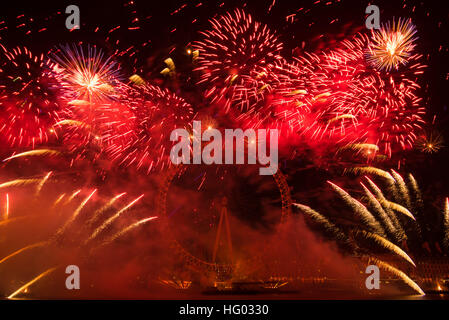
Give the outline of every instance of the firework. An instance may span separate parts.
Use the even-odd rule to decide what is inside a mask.
[[[446,199],[443,211],[443,221],[442,226],[434,225],[428,225],[429,209],[422,210],[418,221],[411,212],[411,208],[424,208],[423,200],[417,184],[413,176],[409,174],[408,185],[402,178],[399,173],[392,171],[395,178],[394,183],[389,179],[382,179],[388,187],[385,193],[370,179],[366,176],[370,189],[361,184],[364,190],[365,196],[358,201],[350,196],[347,192],[331,183],[329,184],[345,202],[350,205],[351,211],[358,214],[363,214],[367,217],[371,217],[385,228],[386,234],[382,234],[382,230],[371,227],[370,230],[362,230],[369,224],[362,218],[360,222],[351,221],[349,226],[343,223],[339,224],[332,224],[342,232],[333,236],[338,240],[343,236],[348,240],[354,235],[354,252],[372,255],[376,252],[371,246],[367,246],[362,240],[370,240],[391,253],[392,263],[397,263],[396,256],[416,267],[413,260],[422,257],[424,247],[426,254],[445,254],[441,248],[447,249],[447,227],[449,203]],[[388,267],[395,268],[390,270],[417,290],[417,285],[402,271],[397,268],[402,268],[402,263],[397,267],[389,264]],[[435,242],[435,252],[431,251],[430,244],[433,238],[427,239],[428,235],[422,230],[441,230],[442,237]],[[400,189],[400,185],[407,190],[413,190],[408,194],[408,201],[400,193],[399,198],[396,188]],[[317,215],[313,220],[319,224],[325,225],[328,218],[323,216],[320,220]],[[313,215],[316,211],[305,206],[298,206],[309,215]],[[397,198],[406,205],[407,201],[410,208],[390,200]],[[417,275],[418,270],[409,270],[407,271]],[[419,277],[424,280],[425,276],[418,273]],[[373,175],[378,176],[375,170],[371,170]],[[354,229],[354,223],[361,225]],[[439,211],[436,215],[441,219],[441,215]],[[368,205],[361,209],[364,202]],[[411,252],[414,259],[409,258]],[[339,210],[338,215],[344,214]]]
[[[199,83],[208,86],[205,96],[210,98],[213,103],[223,101],[225,110],[229,110],[231,104],[245,110],[251,109],[253,103],[262,98],[265,84],[261,82],[261,75],[276,61],[281,59],[280,53],[282,46],[277,37],[267,26],[254,20],[251,15],[237,8],[233,13],[228,13],[210,21],[212,28],[207,31],[201,32],[203,38],[193,44],[193,48],[198,51],[196,71],[201,73]]]
[[[70,101],[75,100],[84,100],[90,103],[112,98],[116,95],[114,87],[118,86],[121,78],[120,69],[116,63],[110,57],[105,58],[104,53],[94,47],[88,46],[86,48],[68,45],[59,48],[57,51],[52,53],[51,57],[55,64],[54,71],[61,78],[62,84],[66,91],[65,97]]]
[[[0,128],[1,139],[11,147],[34,147],[39,144],[48,143],[55,134],[51,129],[54,123],[58,121],[59,113],[62,107],[60,101],[61,89],[59,78],[51,72],[54,64],[45,58],[43,54],[37,56],[25,47],[18,47],[8,51],[4,46],[0,46],[0,117],[1,121]]]
[[[64,98],[67,103],[61,115],[61,119],[57,124],[57,128],[65,149],[75,159],[82,159],[87,158],[92,161],[97,160],[105,149],[119,136],[123,136],[131,131],[129,124],[133,120],[133,115],[126,106],[118,101],[126,86],[121,82],[122,78],[120,68],[111,57],[106,57],[102,51],[90,46],[86,48],[75,46],[65,46],[52,53],[51,57],[55,64],[53,72],[59,76],[64,90]]]
[[[417,140],[416,143],[417,148],[422,152],[431,154],[433,153],[437,153],[443,146],[444,140],[441,134],[437,132],[433,131],[425,135],[420,136]]]
[[[391,25],[390,22],[377,31],[373,31],[372,38],[372,42],[369,47],[368,56],[368,60],[374,67],[388,71],[392,69],[398,69],[400,64],[405,65],[408,61],[407,59],[411,56],[412,52],[415,47],[415,42],[417,39],[415,35],[417,31],[410,19],[399,19],[395,24],[394,20]]]
[[[280,60],[268,68],[262,82],[269,88],[265,100],[261,99],[258,108],[241,116],[249,119],[248,123],[252,126],[260,126],[264,121],[266,126],[272,126],[286,129],[287,136],[296,135],[315,150],[314,142],[319,141],[320,145],[328,144],[329,153],[345,150],[355,151],[362,156],[371,159],[381,152],[390,157],[399,150],[411,149],[424,123],[422,118],[424,111],[417,93],[420,87],[415,81],[422,72],[424,67],[420,62],[421,56],[417,54],[409,57],[410,66],[406,72],[381,72],[371,66],[365,53],[372,41],[367,34],[357,34],[353,38],[342,41],[336,48],[317,53],[307,53],[291,62],[287,62]]]
[[[42,247],[48,244],[48,242],[47,241],[43,241],[41,242],[35,243],[24,247],[8,255],[0,260],[0,264],[4,263],[5,262],[11,258],[16,256],[28,250],[30,250],[36,248]]]
[[[133,115],[132,120],[134,124],[130,124],[131,129],[120,135],[111,136],[110,143],[105,151],[114,162],[125,167],[133,166],[148,173],[158,168],[163,168],[171,163],[169,160],[169,155],[170,149],[174,142],[170,142],[170,135],[173,130],[179,128],[189,129],[193,118],[193,107],[183,99],[166,89],[162,89],[158,87],[150,85],[136,86],[130,87],[125,99]],[[116,125],[112,128],[117,131]]]
[[[97,254],[99,249],[111,244],[124,235],[129,234],[129,232],[157,218],[155,216],[138,220],[137,222],[127,223],[120,225],[118,230],[111,235],[106,234],[106,241],[99,241],[89,242],[88,246],[84,246],[87,239],[97,230],[92,223],[85,223],[93,219],[101,221],[101,226],[105,220],[108,226],[120,216],[125,211],[129,211],[141,197],[136,199],[121,209],[116,212],[114,203],[124,196],[124,193],[118,195],[105,202],[99,208],[97,205],[103,203],[96,199],[92,199],[97,190],[87,192],[87,196],[81,199],[75,205],[69,202],[76,201],[75,197],[80,194],[84,190],[78,190],[72,193],[66,192],[60,194],[56,194],[54,202],[51,198],[55,195],[51,192],[46,193],[45,198],[50,197],[49,201],[44,200],[42,192],[33,195],[35,203],[42,207],[42,212],[39,211],[39,219],[42,215],[49,214],[48,216],[57,221],[54,225],[56,228],[48,232],[43,241],[35,242],[27,245],[11,253],[4,257],[0,257],[0,265],[14,262],[15,258],[26,254],[36,259],[34,251],[38,249],[51,254],[53,258],[61,259],[65,254],[66,250],[74,250],[74,246],[80,246],[87,255]],[[8,227],[13,222],[23,221],[37,215],[32,213],[21,217],[14,217],[19,212],[12,208],[12,218],[7,220],[8,224],[2,224],[3,227]],[[32,284],[45,276],[54,270],[50,269],[43,273],[15,291],[9,298],[12,298],[23,291]],[[41,190],[45,182],[51,179],[51,173],[47,173],[39,182],[37,188]],[[71,200],[64,203],[61,201],[65,194],[71,194],[70,198]],[[111,210],[116,213],[113,216],[113,220],[107,218]],[[79,215],[83,211],[84,215]],[[62,224],[62,228],[57,226]],[[90,205],[86,206],[89,201]],[[61,214],[65,212],[69,214]]]

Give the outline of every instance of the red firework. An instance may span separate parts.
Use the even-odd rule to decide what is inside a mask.
[[[64,119],[58,122],[56,127],[61,133],[64,149],[73,155],[72,160],[84,159],[97,160],[101,156],[108,156],[108,152],[120,141],[127,141],[132,134],[134,120],[135,116],[126,104],[116,101],[106,101],[93,103],[86,105],[73,105],[69,103],[67,108],[64,109]]]
[[[128,88],[126,96],[124,98],[129,109],[133,114],[133,120],[132,129],[125,134],[116,135],[115,138],[111,139],[111,143],[107,150],[108,153],[113,160],[121,165],[127,166],[134,166],[139,169],[143,169],[148,173],[157,168],[162,168],[170,163],[169,158],[170,149],[174,142],[169,141],[172,130],[179,128],[190,128],[193,118],[193,111],[192,106],[183,99],[166,89],[162,89],[152,85],[146,84],[144,85],[132,85]]]
[[[416,82],[424,66],[420,64],[420,56],[416,54],[408,57],[409,67],[405,70],[381,71],[371,66],[371,62],[367,60],[366,52],[371,40],[367,35],[356,35],[353,39],[344,41],[338,48],[317,54],[309,54],[298,59],[293,63],[281,63],[273,69],[275,73],[271,98],[268,105],[276,121],[278,127],[284,128],[309,142],[316,141],[337,145],[353,143],[369,143],[378,145],[383,153],[391,156],[395,149],[402,150],[411,148],[416,137],[416,133],[422,127],[424,110],[417,95],[420,86]]]
[[[0,128],[1,139],[11,147],[31,147],[48,142],[54,134],[53,125],[58,121],[58,111],[62,108],[59,100],[61,91],[59,79],[51,71],[54,66],[44,55],[37,56],[25,47],[17,47],[9,51],[1,45],[0,62],[0,117],[1,121]]]
[[[281,58],[280,53],[282,49],[282,44],[274,33],[265,25],[253,20],[252,16],[237,8],[233,13],[228,13],[210,21],[212,29],[201,33],[204,37],[193,44],[193,49],[198,50],[199,55],[196,60],[198,64],[195,70],[201,72],[199,84],[204,84],[207,88],[205,95],[213,103],[223,103],[226,111],[232,106],[245,110],[254,109],[254,104],[261,100],[267,88],[262,80],[267,73],[267,69],[275,62]]]
[[[64,92],[63,96],[66,104],[61,113],[62,120],[57,123],[62,132],[64,148],[74,155],[74,159],[85,158],[95,160],[109,147],[112,142],[117,140],[119,136],[125,136],[130,130],[130,124],[133,120],[133,115],[126,106],[117,101],[126,86],[120,81],[121,77],[120,69],[116,62],[109,57],[105,57],[102,51],[90,46],[86,48],[75,46],[65,46],[51,55],[55,63],[54,72],[60,77]]]
[[[84,47],[72,45],[63,47],[52,54],[52,58],[55,63],[54,71],[59,74],[66,92],[67,98],[71,100],[82,100],[90,102],[88,103],[109,100],[117,96],[116,89],[120,87],[120,82],[121,76],[120,69],[116,62],[109,57],[105,57],[103,52],[91,46]]]

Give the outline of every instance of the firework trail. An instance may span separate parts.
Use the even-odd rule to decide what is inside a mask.
[[[65,119],[60,121],[55,124],[57,126],[64,126],[66,125],[78,127],[85,127],[89,128],[91,127],[87,124],[80,121],[69,119]]]
[[[72,201],[77,195],[81,193],[82,190],[80,189],[72,193],[72,195],[68,198],[64,204],[65,205],[66,205]]]
[[[390,183],[394,183],[395,181],[391,174],[388,172],[378,168],[374,167],[353,167],[355,168],[344,169],[348,172],[352,172],[352,173],[361,175],[364,174],[370,174],[374,175],[379,176],[385,179]]]
[[[42,247],[48,244],[48,241],[44,241],[36,243],[35,243],[22,248],[12,253],[0,260],[0,264],[1,264],[13,257],[18,255],[28,250],[40,247]]]
[[[396,171],[392,170],[391,170],[397,186],[401,195],[401,197],[405,205],[409,208],[411,207],[411,202],[408,190],[406,185],[402,177]]]
[[[91,218],[87,223],[88,225],[92,225],[97,219],[99,219],[104,212],[113,206],[116,201],[125,195],[126,195],[126,192],[119,194],[113,198],[103,206],[94,212]]]
[[[9,218],[9,211],[8,214],[8,219],[1,221],[0,222],[0,226],[6,226],[10,224],[15,222],[19,222],[27,219],[29,217],[21,217],[13,218]]]
[[[367,177],[365,177],[379,202],[380,203],[381,203],[385,211],[386,212],[393,223],[398,233],[398,238],[403,239],[405,235],[404,231],[400,223],[395,214],[390,208],[387,204],[387,200],[381,190],[372,180]]]
[[[57,231],[56,235],[58,236],[64,233],[67,228],[73,223],[78,215],[95,193],[96,193],[97,189],[94,189],[81,203],[76,209],[70,217],[62,227]]]
[[[9,199],[9,195],[10,194],[6,193],[5,200],[5,207],[4,220],[8,220],[9,216],[9,206],[10,208]]]
[[[391,209],[408,217],[412,219],[412,220],[416,220],[412,213],[406,208],[401,205],[398,204],[387,200],[384,204],[383,202],[384,205]]]
[[[422,197],[422,195],[417,182],[415,178],[414,178],[412,174],[409,174],[409,178],[410,184],[417,202],[417,204],[420,208],[421,207],[423,202]]]
[[[365,151],[365,152],[370,153],[374,153],[379,151],[379,147],[377,145],[364,143],[359,143],[355,144],[350,144],[342,147],[340,150],[344,150],[349,149],[357,152],[357,153]]]
[[[421,295],[425,295],[424,291],[411,279],[403,272],[385,262],[372,257],[367,258],[370,262],[368,263],[374,263],[374,264],[399,277],[409,286]]]
[[[5,257],[0,257],[0,265],[5,263],[18,256],[39,248],[47,252],[49,249],[52,254],[58,254],[59,251],[72,250],[77,246],[87,250],[81,250],[88,253],[88,257],[106,244],[110,244],[119,238],[142,225],[156,219],[158,217],[153,217],[142,219],[130,224],[127,223],[104,242],[97,243],[84,247],[86,233],[80,232],[75,233],[69,238],[60,236],[68,232],[69,227],[75,231],[75,220],[79,215],[80,212],[86,208],[86,204],[91,200],[97,189],[91,192],[76,205],[74,211],[67,217],[59,216],[64,226],[58,227],[50,234],[46,240],[30,244],[9,254]],[[96,210],[91,206],[87,211],[84,219],[78,222],[83,224],[77,226],[88,231],[88,236],[92,231],[92,223],[85,223],[92,219],[100,220],[103,212],[113,207],[116,201],[125,195],[125,193],[121,193],[107,201]],[[62,200],[67,193],[56,194],[56,201],[50,200],[47,204],[53,208],[52,213],[60,212],[61,213],[70,209],[72,207],[64,207],[71,201],[82,191],[81,189],[71,193],[69,201],[62,205]],[[124,211],[128,211],[142,196],[136,199],[121,209],[110,219],[106,219],[106,223],[100,224],[105,228],[118,218]],[[33,283],[44,277],[46,273],[40,275],[24,286],[15,291],[10,297],[11,298],[15,296]],[[2,225],[32,217],[30,215],[23,217],[17,217],[3,221],[0,225]],[[36,184],[41,187],[50,179],[51,172],[41,178]],[[41,202],[42,198],[42,191],[35,200],[37,204],[43,205],[47,202]],[[61,204],[58,208],[54,208],[57,204]],[[55,220],[58,216],[52,215]],[[45,214],[45,206],[42,209]]]
[[[133,206],[136,202],[140,200],[144,195],[142,195],[137,198],[124,207],[118,211],[111,217],[108,219],[96,229],[94,231],[90,237],[84,242],[87,243],[94,239],[105,229],[112,224],[115,220],[119,218],[122,213],[126,211]]]
[[[54,267],[47,270],[40,274],[36,277],[21,287],[9,296],[8,295],[7,299],[13,299],[16,295],[20,293],[33,284],[51,273],[57,269],[57,267]]]
[[[362,186],[368,198],[368,201],[371,206],[378,215],[379,219],[384,227],[388,234],[393,235],[398,238],[398,234],[396,231],[390,218],[383,208],[381,204],[377,198],[373,195],[367,187],[361,183]]]
[[[52,208],[53,209],[61,202],[66,195],[66,193],[64,193],[60,195],[54,202]]]
[[[351,197],[348,193],[338,186],[327,180],[328,183],[337,194],[348,204],[361,219],[364,224],[372,230],[379,233],[383,235],[384,232],[381,226],[363,204]]]
[[[322,225],[326,230],[327,231],[334,235],[335,239],[347,241],[347,237],[346,236],[336,225],[331,222],[325,217],[319,213],[307,206],[301,204],[295,203],[294,205],[309,216],[316,222]]]
[[[384,248],[401,257],[415,267],[417,267],[416,266],[412,259],[399,247],[393,243],[383,237],[373,233],[364,231],[365,230],[360,230],[362,231],[355,231],[355,235],[360,235],[365,238],[373,241],[380,246]]]
[[[142,225],[148,222],[158,218],[159,217],[152,217],[146,218],[134,223],[118,232],[114,235],[110,237],[110,238],[106,240],[98,247],[96,248],[99,248],[105,245],[109,244],[113,242],[119,238],[125,235],[129,232]]]

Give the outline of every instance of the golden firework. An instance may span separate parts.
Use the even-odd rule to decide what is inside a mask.
[[[414,36],[417,31],[410,19],[405,20],[399,19],[397,22],[389,23],[377,31],[373,31],[371,42],[368,48],[367,60],[377,69],[389,71],[393,69],[398,69],[400,64],[405,65],[409,57],[410,57],[415,46],[414,42],[418,39]]]

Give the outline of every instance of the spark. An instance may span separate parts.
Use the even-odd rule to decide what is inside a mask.
[[[57,269],[57,267],[54,267],[47,270],[40,274],[36,277],[21,287],[9,296],[8,295],[7,299],[13,299],[16,295],[20,293],[31,285],[48,275]]]

